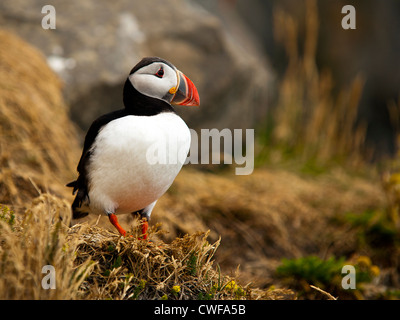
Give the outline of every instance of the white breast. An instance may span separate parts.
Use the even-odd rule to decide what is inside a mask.
[[[163,113],[153,116],[127,116],[111,121],[98,134],[92,148],[93,153],[89,163],[88,172],[90,208],[93,212],[102,213],[108,212],[127,213],[139,210],[154,202],[166,192],[179,172],[185,160],[190,148],[190,132],[184,121],[174,113]]]

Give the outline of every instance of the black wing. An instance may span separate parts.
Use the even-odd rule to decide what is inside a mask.
[[[113,120],[127,115],[125,109],[121,109],[107,114],[100,117],[93,122],[88,131],[85,138],[82,154],[77,167],[77,170],[79,174],[77,180],[70,182],[65,186],[73,188],[73,194],[77,193],[76,197],[72,204],[73,219],[77,219],[82,218],[88,215],[87,210],[81,210],[82,204],[85,203],[89,203],[89,199],[88,192],[89,194],[88,183],[88,175],[87,168],[88,162],[93,151],[92,146],[100,130],[107,124]]]

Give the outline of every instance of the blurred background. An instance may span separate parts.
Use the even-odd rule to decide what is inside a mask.
[[[365,145],[374,150],[373,158],[394,154],[396,147],[395,136],[398,120],[391,110],[398,102],[400,78],[399,61],[400,49],[399,22],[400,4],[395,0],[388,0],[379,4],[375,0],[351,1],[356,9],[356,30],[345,30],[341,28],[342,10],[347,1],[319,1],[318,5],[301,1],[215,0],[165,1],[88,1],[84,3],[59,1],[51,2],[56,10],[56,30],[43,30],[40,21],[46,15],[40,12],[45,2],[38,0],[28,1],[3,1],[0,5],[0,24],[2,28],[11,30],[42,51],[51,67],[64,80],[64,93],[71,110],[71,118],[85,131],[96,116],[122,106],[121,89],[129,71],[141,57],[154,55],[166,58],[192,77],[200,91],[203,107],[198,110],[179,110],[192,128],[253,128],[265,125],[266,114],[279,105],[279,83],[285,77],[297,77],[294,73],[303,72],[309,81],[329,82],[327,90],[335,97],[340,92],[350,90],[356,78],[360,83],[360,95],[355,102],[357,110],[356,120],[365,125]],[[303,101],[304,108],[313,109]],[[298,71],[292,70],[297,63]]]
[[[47,75],[46,66],[31,57],[24,45],[14,42],[4,32],[0,43],[2,83],[0,94],[2,125],[0,202],[22,207],[37,194],[37,189],[48,190],[70,201],[69,191],[63,185],[76,177],[75,170],[85,132],[97,116],[122,107],[122,87],[131,68],[144,56],[159,56],[170,61],[196,83],[201,99],[201,108],[176,108],[178,112],[192,129],[255,129],[255,151],[256,171],[249,177],[237,177],[230,166],[186,166],[155,211],[153,218],[169,231],[168,240],[188,232],[211,229],[210,238],[215,240],[223,236],[217,259],[221,266],[233,272],[241,265],[242,278],[263,288],[276,284],[293,286],[309,298],[313,295],[303,283],[314,282],[324,289],[352,298],[400,298],[398,290],[400,269],[400,245],[398,212],[400,205],[398,150],[400,119],[400,3],[396,0],[377,1],[311,0],[113,0],[60,1],[22,0],[1,0],[0,5],[0,30],[15,35],[37,50],[57,77]],[[358,265],[370,290],[349,293],[341,291],[335,271],[346,262]],[[356,30],[344,30],[341,25],[343,6],[349,4],[356,8]],[[52,4],[56,10],[56,29],[42,29],[42,6]],[[38,100],[35,90],[51,95],[51,100],[44,95]],[[294,284],[282,279],[286,276],[300,280]],[[306,267],[316,272],[301,273]],[[19,73],[11,87],[12,75]],[[25,94],[28,100],[17,100]]]

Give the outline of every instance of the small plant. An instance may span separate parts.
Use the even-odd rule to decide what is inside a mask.
[[[9,224],[12,228],[14,226],[15,222],[15,215],[14,213],[9,207],[5,206],[0,206],[0,220],[2,220]]]
[[[375,277],[379,276],[380,272],[380,268],[377,266],[372,264],[370,257],[366,256],[359,256],[356,261],[355,266],[357,278],[357,282],[358,284],[367,283],[371,282]]]
[[[218,290],[218,287],[215,283],[214,286],[213,284],[208,292],[200,292],[198,295],[198,300],[211,300],[215,299],[215,294],[216,294]]]
[[[364,247],[367,246],[381,250],[382,247],[389,248],[397,247],[400,243],[399,231],[395,223],[384,210],[368,210],[360,214],[350,213],[346,214],[344,218],[345,222],[350,223],[351,227],[357,230],[357,237],[360,247]]]
[[[194,252],[189,256],[187,265],[189,273],[193,276],[195,276],[197,272],[197,257]]]
[[[181,287],[178,285],[174,285],[171,290],[171,293],[176,297],[178,297],[179,292],[181,291]]]
[[[245,292],[243,288],[237,284],[236,283],[234,280],[230,280],[224,287],[224,289],[235,296],[235,298],[239,298],[245,295]]]
[[[332,257],[326,260],[321,259],[315,256],[308,256],[297,259],[283,259],[282,264],[277,268],[276,272],[278,276],[286,280],[286,282],[300,290],[302,296],[306,298],[311,298],[314,292],[310,291],[310,285],[314,285],[336,295],[359,299],[363,298],[364,283],[370,283],[373,279],[379,275],[380,271],[379,267],[372,264],[371,259],[367,256],[360,256],[349,261],[342,257],[340,258]],[[352,265],[355,269],[356,283],[357,287],[353,290],[347,290],[342,287],[342,281],[344,274],[342,274],[342,268],[346,265]]]
[[[345,258],[338,258],[332,257],[326,260],[323,260],[316,256],[308,256],[295,259],[283,259],[281,264],[276,271],[278,276],[284,278],[293,278],[298,281],[316,285],[316,286],[325,288],[335,280],[333,279],[341,274],[341,269],[345,263]]]
[[[138,298],[138,296],[142,293],[146,286],[147,282],[146,280],[142,279],[138,281],[138,284],[134,287],[133,294],[128,298],[134,300]],[[128,277],[127,282],[128,284],[130,281],[132,277],[133,279],[133,275],[131,273]]]

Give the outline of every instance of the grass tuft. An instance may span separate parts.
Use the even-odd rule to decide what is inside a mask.
[[[42,194],[33,201],[23,217],[15,217],[10,221],[11,211],[3,207],[0,222],[0,299],[104,299],[121,300],[154,299],[182,300],[191,299],[254,299],[269,298],[269,293],[258,289],[254,291],[248,286],[239,285],[238,280],[221,274],[220,270],[214,266],[214,255],[220,244],[220,240],[210,244],[207,239],[210,232],[193,234],[177,238],[168,244],[156,238],[161,231],[154,227],[150,231],[151,241],[138,240],[139,228],[132,232],[133,237],[124,237],[100,227],[83,224],[67,227],[69,220],[61,219],[70,209],[68,203],[64,200],[48,194]],[[42,272],[42,268],[49,265],[54,266],[56,289],[47,289],[42,286],[42,281],[45,276]]]

